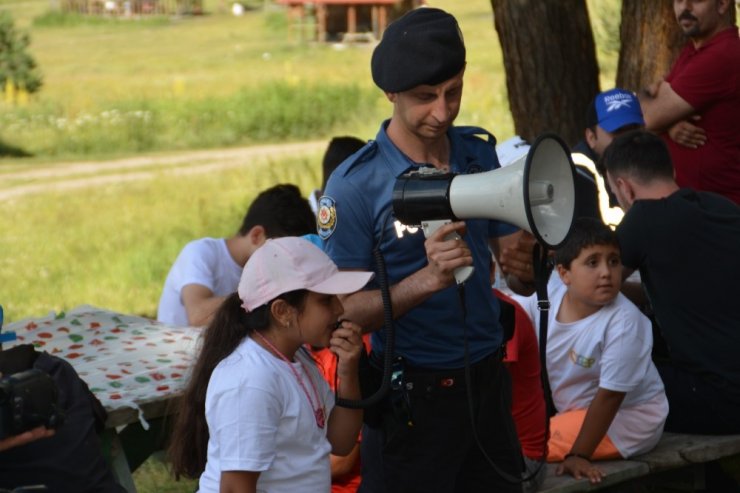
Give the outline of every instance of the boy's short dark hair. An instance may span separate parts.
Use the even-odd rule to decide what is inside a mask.
[[[645,130],[633,130],[615,138],[606,149],[599,162],[599,166],[613,176],[627,175],[641,183],[649,183],[654,180],[662,180],[673,179],[673,166],[667,146],[661,138],[654,134]]]
[[[322,166],[322,170],[323,174],[321,190],[325,190],[327,182],[332,172],[347,158],[365,146],[366,142],[356,137],[350,136],[339,136],[331,139],[323,157]]]
[[[556,250],[555,257],[555,263],[569,269],[572,261],[579,256],[583,249],[596,245],[609,245],[613,246],[619,250],[619,245],[616,233],[598,219],[587,217],[581,217],[576,220],[570,234],[564,243]]]
[[[239,235],[245,235],[254,227],[258,225],[264,227],[267,238],[273,238],[287,236],[300,236],[316,232],[315,216],[307,200],[302,196],[298,187],[292,184],[279,184],[261,192],[255,199],[249,207],[239,231]]]

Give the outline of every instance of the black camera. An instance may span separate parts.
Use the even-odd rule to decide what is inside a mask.
[[[0,439],[5,438],[19,434],[42,425],[54,429],[61,425],[63,421],[63,414],[58,405],[58,389],[52,378],[46,373],[37,369],[32,369],[12,374],[0,379]]]

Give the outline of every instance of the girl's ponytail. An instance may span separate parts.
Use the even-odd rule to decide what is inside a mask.
[[[268,306],[262,307],[249,313],[242,308],[238,293],[233,293],[226,298],[201,336],[200,351],[186,388],[179,400],[178,409],[173,428],[168,453],[174,474],[177,479],[181,476],[197,479],[203,471],[206,463],[209,434],[205,414],[205,404],[207,388],[211,375],[218,363],[234,351],[245,338],[254,331],[267,329],[270,322]]]
[[[201,336],[201,348],[186,388],[179,400],[177,413],[172,431],[168,454],[176,478],[183,476],[191,478],[198,478],[205,468],[209,435],[205,414],[205,404],[208,385],[212,374],[218,363],[232,353],[247,336],[256,331],[263,331],[270,327],[270,302],[248,313],[242,307],[242,302],[236,292],[226,298]],[[290,305],[302,310],[308,293],[305,289],[280,294],[279,298],[284,300]]]

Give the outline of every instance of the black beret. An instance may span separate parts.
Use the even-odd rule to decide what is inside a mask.
[[[466,52],[463,39],[456,18],[439,8],[422,7],[409,12],[390,24],[385,31],[381,41],[374,50],[371,61],[372,76],[376,85],[386,92],[402,92],[422,84],[433,85],[446,81],[461,71],[465,65]]]

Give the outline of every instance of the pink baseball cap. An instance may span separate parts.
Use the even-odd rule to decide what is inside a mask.
[[[373,272],[358,272],[340,271],[330,258],[319,248],[307,240],[297,237],[284,237],[268,240],[254,252],[247,262],[242,273],[238,288],[238,293],[244,309],[249,312],[269,302],[284,293],[302,289],[324,294],[347,294],[360,290],[373,276]]]

